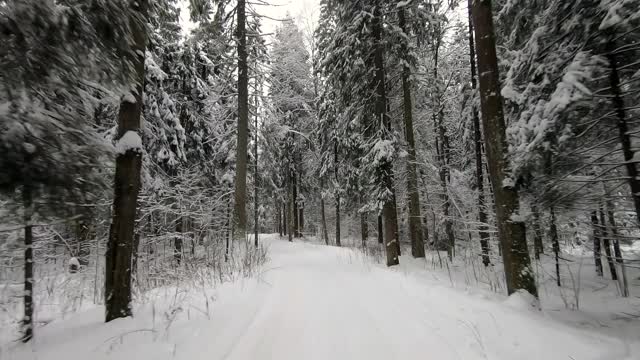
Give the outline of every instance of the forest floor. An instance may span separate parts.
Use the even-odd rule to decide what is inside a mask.
[[[545,308],[541,311],[531,306],[529,297],[517,294],[508,298],[486,289],[455,286],[452,279],[430,271],[417,261],[404,261],[404,266],[388,269],[355,249],[331,247],[302,241],[290,243],[276,235],[265,235],[260,238],[267,248],[270,259],[257,276],[221,285],[214,289],[204,287],[187,292],[171,288],[156,289],[148,298],[152,299],[136,306],[135,317],[103,324],[103,307],[90,309],[50,323],[36,330],[36,340],[30,345],[11,343],[0,350],[0,358],[21,360],[178,359],[198,360],[301,359],[436,359],[440,360],[507,359],[585,359],[640,359],[640,322],[631,316],[624,319],[625,331],[611,331],[611,327],[622,323],[578,320],[586,318],[586,313]]]

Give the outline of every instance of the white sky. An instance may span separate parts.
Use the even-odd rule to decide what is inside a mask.
[[[262,20],[262,27],[263,33],[273,33],[280,22],[272,19],[284,19],[288,13],[295,19],[302,30],[311,21],[316,22],[319,15],[319,0],[264,0],[272,5],[253,5],[258,13],[265,16]],[[181,21],[186,32],[194,25],[189,22],[188,0],[182,0]]]

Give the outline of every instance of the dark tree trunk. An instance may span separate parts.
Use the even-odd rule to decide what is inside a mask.
[[[237,16],[237,26],[236,33],[238,44],[237,43],[238,63],[238,114],[237,137],[236,162],[235,190],[234,195],[234,237],[240,241],[244,241],[246,237],[247,224],[246,201],[246,191],[248,144],[248,77],[247,48],[245,0],[238,0],[236,8]]]
[[[282,210],[282,223],[283,233],[286,237],[288,233],[287,208],[287,207],[286,203],[283,203]]]
[[[293,222],[293,233],[296,238],[300,237],[299,224],[299,211],[297,202],[298,198],[297,189],[297,173],[295,169],[295,163],[294,165],[294,170],[292,170],[292,200]]]
[[[339,189],[336,189],[336,201],[335,210],[336,214],[335,231],[335,236],[336,246],[341,246],[340,221],[340,198]],[[337,141],[334,144],[334,173],[336,184],[336,186],[339,186],[338,163],[338,146]]]
[[[614,253],[616,261],[620,266],[621,274],[621,294],[624,298],[629,296],[628,285],[628,281],[627,276],[626,267],[623,260],[619,243],[619,240],[615,218],[613,211],[611,209],[611,204],[608,204],[608,210],[607,214],[608,220],[610,225],[613,238],[613,243]]]
[[[382,217],[383,216],[379,215],[377,217],[377,232],[378,242],[379,244],[383,244],[384,243],[383,226],[383,222]]]
[[[276,199],[275,206],[277,210],[277,217],[276,222],[277,220],[277,230],[281,238],[283,235],[282,218],[282,214],[280,205],[279,205],[277,200]]]
[[[34,273],[33,240],[32,227],[31,223],[33,214],[33,203],[31,185],[25,184],[22,191],[24,214],[24,243],[25,245],[24,256],[24,316],[22,322],[22,336],[21,340],[25,343],[31,340],[33,337],[34,324],[33,319],[34,308],[33,297]]]
[[[417,159],[415,145],[412,112],[411,83],[411,70],[409,66],[408,45],[403,41],[401,51],[405,58],[403,62],[402,77],[403,101],[403,115],[405,127],[405,136],[408,148],[407,169],[407,182],[409,217],[409,232],[412,249],[412,256],[415,258],[424,258],[425,254],[421,220],[420,201],[417,176]],[[406,34],[408,39],[410,36],[406,28],[406,24],[404,8],[400,7],[398,10],[399,24],[402,31]]]
[[[326,218],[325,211],[325,205],[324,198],[322,195],[322,193],[324,189],[324,178],[320,178],[320,188],[321,194],[320,194],[321,216],[321,227],[322,235],[326,245],[329,245],[329,240],[328,235]]]
[[[258,200],[259,181],[258,166],[258,113],[257,115],[258,107],[258,100],[256,94],[255,101],[255,109],[256,113],[254,117],[254,159],[255,163],[254,170],[254,246],[257,248],[259,244],[258,241],[259,223]]]
[[[555,261],[556,278],[557,286],[561,286],[560,270],[559,255],[560,249],[557,229],[555,211],[554,207],[550,207],[550,236],[552,244],[552,248],[554,253]]]
[[[390,195],[385,197],[382,212],[384,220],[384,234],[385,246],[387,257],[387,266],[391,266],[399,264],[399,252],[397,216],[397,211],[394,200],[395,193],[395,189],[393,177],[393,165],[388,161],[384,161],[379,170],[382,175],[380,181]],[[381,2],[378,0],[374,8],[372,29],[375,42],[374,58],[375,66],[375,114],[377,119],[382,119],[383,126],[386,133],[391,132],[391,124],[387,112],[387,102],[385,80],[384,57],[384,46],[382,42],[382,36],[383,28],[382,21]]]
[[[485,139],[485,145],[496,205],[496,221],[498,225],[498,235],[503,249],[502,254],[506,276],[508,293],[511,294],[521,289],[525,290],[537,297],[537,290],[531,267],[526,238],[526,230],[523,222],[515,220],[513,216],[518,214],[519,200],[519,195],[516,189],[505,181],[508,170],[508,163],[505,157],[507,153],[506,128],[504,118],[499,78],[491,4],[490,0],[474,1],[472,5],[472,13],[478,59],[477,63],[478,69],[482,116]]]
[[[612,37],[607,44],[607,58],[610,70],[609,75],[610,84],[613,95],[612,102],[617,118],[617,125],[619,132],[619,137],[625,162],[628,177],[627,177],[636,212],[636,219],[640,225],[640,179],[634,158],[635,153],[632,148],[632,144],[626,117],[624,100],[622,96],[618,67],[615,51],[615,43]]]
[[[360,215],[361,238],[361,241],[363,250],[366,250],[366,244],[368,237],[368,213],[366,212],[361,212]],[[364,201],[364,196],[360,193],[360,197],[361,205]]]
[[[106,314],[105,318],[107,322],[115,319],[132,315],[131,304],[131,274],[135,224],[138,194],[140,189],[141,149],[129,149],[124,153],[118,154],[116,158],[113,211],[106,256],[105,277],[105,302]],[[129,131],[137,133],[140,128],[140,115],[142,110],[144,82],[144,55],[147,41],[146,24],[148,0],[139,0],[131,3],[131,11],[139,15],[140,22],[131,17],[131,21],[133,36],[133,47],[126,57],[134,67],[136,85],[126,99],[121,101],[118,119],[118,129],[117,138],[119,139]],[[129,96],[133,96],[134,102],[130,101]]]
[[[176,234],[174,237],[174,253],[173,255],[177,265],[181,265],[183,254],[183,225],[184,220],[182,216],[178,216],[176,220],[175,230]]]
[[[304,206],[303,208],[301,204],[299,210],[299,233],[301,237],[304,232]]]
[[[445,227],[446,243],[436,243],[436,247],[438,251],[446,250],[450,261],[453,257],[455,248],[455,240],[450,217],[450,203],[448,191],[448,181],[449,177],[448,172],[448,161],[449,155],[448,142],[444,120],[444,113],[443,108],[440,103],[439,83],[438,79],[439,59],[439,53],[442,33],[436,36],[433,52],[434,52],[433,78],[436,79],[436,91],[434,91],[433,104],[434,108],[433,115],[434,129],[437,129],[437,136],[435,140],[436,155],[436,159],[439,166],[438,172],[442,190],[442,210],[443,220]]]
[[[595,268],[597,276],[603,277],[603,268],[601,256],[601,229],[599,223],[598,217],[596,211],[591,211],[591,222],[593,230],[593,251],[595,263]]]
[[[229,258],[230,248],[230,243],[232,230],[232,226],[230,216],[232,216],[230,213],[230,205],[228,201],[226,204],[225,220],[226,218],[225,239],[225,262],[228,262]]]
[[[607,224],[605,217],[604,211],[602,207],[600,207],[599,214],[601,227],[601,231],[603,243],[604,250],[611,276],[612,280],[618,281],[617,273],[611,250],[611,245],[609,236],[606,224]]]
[[[294,231],[295,221],[293,211],[294,213],[294,205],[293,207],[294,200],[292,196],[293,189],[292,191],[293,182],[292,178],[293,174],[292,173],[293,171],[289,165],[288,170],[287,183],[287,198],[286,209],[288,222],[287,225],[288,230],[287,230],[289,242],[292,242],[295,235]]]
[[[483,160],[482,153],[482,139],[478,111],[472,99],[472,116],[474,131],[474,142],[476,186],[478,207],[479,233],[483,264],[487,267],[490,263],[489,250],[489,236],[487,223],[488,219],[486,211],[484,188]],[[477,85],[477,80],[473,29],[471,9],[473,0],[468,0],[469,36],[469,53],[471,74],[472,96],[475,96]],[[539,258],[538,252],[535,258]]]
[[[536,204],[532,204],[531,208],[533,215],[533,222],[534,244],[534,249],[535,259],[540,260],[540,254],[544,254],[544,248],[542,238],[542,232],[540,224],[540,216],[538,208]]]

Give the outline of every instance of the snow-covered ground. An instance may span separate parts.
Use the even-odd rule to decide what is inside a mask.
[[[526,296],[505,297],[482,288],[456,284],[456,276],[443,276],[448,270],[430,271],[428,261],[401,259],[404,266],[388,269],[353,249],[331,247],[305,242],[290,243],[273,235],[264,235],[261,239],[268,248],[270,260],[257,276],[221,285],[215,289],[205,288],[189,291],[172,288],[157,289],[148,294],[144,303],[136,306],[134,318],[103,323],[103,308],[93,308],[36,329],[36,340],[28,345],[5,343],[0,358],[21,360],[176,359],[195,360],[244,359],[367,359],[462,359],[576,359],[640,359],[640,324],[632,316],[626,317],[624,332],[598,329],[589,321],[577,321],[587,313],[558,309],[555,301],[543,302],[542,312],[533,307]],[[609,323],[600,323],[605,329]]]

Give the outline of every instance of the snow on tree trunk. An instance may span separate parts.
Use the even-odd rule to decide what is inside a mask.
[[[133,252],[135,224],[138,195],[140,188],[140,174],[142,159],[141,149],[129,145],[123,152],[118,152],[116,159],[113,211],[106,256],[105,293],[106,321],[108,322],[115,319],[132,315],[131,304],[132,261]],[[131,89],[122,99],[118,116],[118,139],[120,140],[128,134],[131,139],[131,133],[137,134],[140,129],[140,117],[143,103],[145,47],[147,39],[146,24],[148,0],[139,0],[131,4],[131,11],[140,17],[136,20],[132,17],[133,46],[127,58],[134,67],[134,82]],[[130,144],[134,140],[130,139],[126,142]]]
[[[501,243],[508,293],[511,294],[522,289],[537,297],[537,290],[532,272],[526,239],[525,225],[518,216],[519,196],[512,181],[507,178],[508,164],[505,157],[508,153],[505,130],[506,130],[499,79],[491,1],[473,1],[472,13],[476,44],[482,115],[485,139],[485,146],[494,193],[496,208],[496,220],[498,227],[498,235]]]
[[[384,220],[384,236],[387,262],[386,260],[387,267],[399,264],[399,243],[398,234],[397,211],[395,204],[394,192],[395,187],[393,177],[393,165],[386,159],[381,162],[379,171],[381,175],[380,181],[386,191],[383,201],[382,213]],[[387,102],[385,80],[384,57],[384,47],[382,41],[382,34],[383,28],[382,23],[381,2],[377,0],[373,15],[373,36],[375,40],[374,58],[375,66],[375,112],[376,121],[382,124],[385,133],[391,133],[391,124],[387,112]]]

